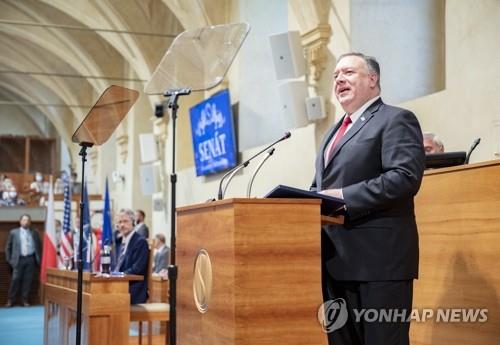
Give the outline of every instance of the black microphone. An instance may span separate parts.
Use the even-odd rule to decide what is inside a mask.
[[[226,191],[230,181],[237,171],[247,166],[250,162],[252,160],[278,143],[291,137],[291,134],[288,130],[281,138],[275,141],[254,155],[244,162],[238,165],[227,172],[221,179],[219,184],[218,195],[218,200],[222,200]],[[222,187],[223,182],[230,174],[231,177],[226,184],[224,191]]]
[[[467,154],[464,165],[465,164],[468,164],[471,154],[478,145],[479,145],[481,138],[477,138],[473,143]]]
[[[262,166],[273,154],[275,150],[275,148],[273,147],[267,151],[268,154],[264,157],[254,171],[250,180],[249,181],[247,188],[247,198],[250,198],[251,194],[251,190],[252,188],[253,182],[257,174]]]

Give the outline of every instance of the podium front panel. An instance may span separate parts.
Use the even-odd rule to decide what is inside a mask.
[[[233,199],[215,203],[187,207],[178,209],[177,263],[179,268],[178,285],[178,341],[179,345],[264,344],[326,344],[326,337],[317,319],[317,311],[322,302],[321,287],[321,257],[320,241],[321,221],[319,200],[267,199]],[[202,277],[208,292],[210,281],[212,285],[207,311],[203,313],[198,310],[193,293],[193,276],[207,273],[194,271],[195,260],[201,249],[210,257],[212,272],[211,277]]]

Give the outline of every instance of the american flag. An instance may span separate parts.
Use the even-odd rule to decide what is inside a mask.
[[[64,178],[64,202],[63,219],[61,239],[61,251],[62,261],[69,260],[73,255],[73,244],[71,222],[71,202],[70,185],[69,178]]]

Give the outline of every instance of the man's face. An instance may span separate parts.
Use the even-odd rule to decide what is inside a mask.
[[[25,229],[30,227],[30,222],[31,224],[30,218],[26,216],[23,216],[20,221],[20,224],[22,228],[26,228]]]
[[[155,248],[158,249],[164,244],[159,240],[158,240],[156,237],[154,242],[155,244]]]
[[[117,218],[118,218],[116,223],[120,232],[123,236],[127,236],[132,231],[134,227],[132,221],[129,216],[125,213],[120,213]]]
[[[366,102],[370,99],[376,96],[379,92],[377,85],[377,76],[369,72],[366,62],[361,57],[355,56],[346,56],[338,62],[334,72],[334,90],[337,99],[348,114],[352,114],[362,106]]]
[[[424,145],[425,153],[427,154],[431,154],[443,152],[442,148],[438,147],[433,141],[432,139],[428,138],[424,138]]]
[[[135,215],[137,223],[139,223],[143,222],[142,214],[139,212],[135,212]]]

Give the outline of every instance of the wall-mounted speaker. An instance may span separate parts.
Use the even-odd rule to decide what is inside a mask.
[[[305,101],[307,97],[307,85],[305,81],[292,80],[283,83],[278,86],[282,111],[285,118],[285,123],[291,128],[296,128],[304,126],[308,124],[308,120],[306,114],[306,106]]]
[[[153,133],[144,133],[139,135],[139,139],[141,158],[141,163],[147,163],[155,161],[158,159],[157,155],[157,151],[156,142]]]
[[[306,107],[307,117],[310,121],[314,121],[325,118],[326,116],[325,105],[324,100],[322,96],[318,96],[314,97],[310,97],[306,99]]]
[[[277,80],[296,78],[303,76],[305,73],[305,63],[304,52],[301,43],[300,35],[298,31],[291,31],[283,33],[275,34],[269,36],[272,56],[276,74]]]
[[[152,195],[160,191],[161,180],[160,179],[160,164],[161,163],[157,162],[152,164],[144,164],[140,166],[140,179],[141,191],[143,195]]]

